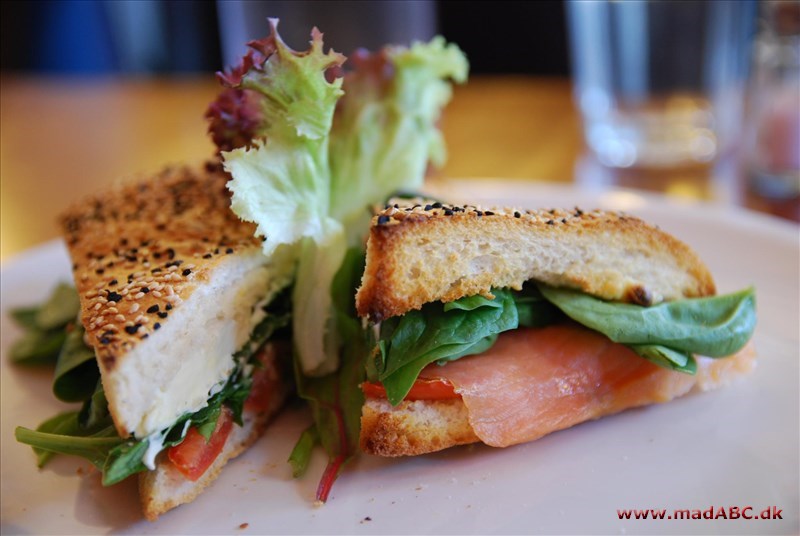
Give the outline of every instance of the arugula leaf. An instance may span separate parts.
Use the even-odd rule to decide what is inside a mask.
[[[751,337],[756,325],[754,288],[750,288],[726,295],[679,300],[648,307],[629,304],[606,302],[575,290],[539,285],[542,294],[574,320],[609,337],[612,341],[632,345],[659,345],[678,351],[702,354],[711,357],[722,357],[730,355],[741,349]]]
[[[495,300],[473,296],[447,304],[435,303],[427,304],[419,311],[410,312],[382,323],[380,361],[377,365],[378,379],[385,387],[388,400],[394,405],[398,404],[407,394],[422,369],[434,362],[440,363],[483,352],[493,345],[498,333],[518,327],[518,311],[511,291],[503,289],[493,289]]]
[[[67,334],[56,364],[53,383],[53,392],[58,399],[67,402],[82,402],[91,397],[100,378],[100,374],[93,350],[84,344],[84,328],[80,322],[76,322],[71,330]]]

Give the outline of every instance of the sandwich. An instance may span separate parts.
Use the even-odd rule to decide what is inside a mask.
[[[290,394],[290,344],[283,328],[289,321],[288,305],[280,292],[290,281],[291,270],[263,254],[252,224],[242,222],[229,210],[228,175],[210,166],[206,169],[170,168],[152,178],[118,186],[73,206],[61,219],[80,304],[79,320],[70,332],[56,367],[56,381],[68,399],[85,403],[81,411],[58,416],[35,431],[18,428],[17,439],[45,452],[78,454],[89,458],[102,472],[106,486],[137,474],[144,517],[150,520],[183,503],[190,502],[215,479],[224,465],[254,442]]]
[[[377,342],[367,364],[359,443],[362,451],[379,456],[418,455],[478,441],[497,448],[532,441],[549,433],[631,408],[668,401],[691,392],[715,389],[749,373],[755,365],[755,354],[748,342],[755,326],[755,300],[752,288],[719,297],[709,270],[688,246],[657,228],[629,215],[606,211],[491,209],[418,200],[391,202],[373,217],[367,248],[366,265],[356,300],[358,314],[375,325]]]

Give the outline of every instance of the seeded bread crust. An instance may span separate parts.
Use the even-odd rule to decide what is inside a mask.
[[[433,301],[452,301],[465,296],[480,294],[489,297],[492,286],[519,289],[528,280],[577,289],[604,299],[649,305],[680,298],[713,295],[716,289],[710,272],[690,248],[670,235],[634,217],[617,212],[570,210],[483,209],[479,207],[398,201],[374,215],[368,243],[366,267],[356,299],[358,314],[375,322],[402,314]]]
[[[232,255],[258,250],[261,242],[254,237],[255,226],[238,219],[230,209],[230,195],[225,186],[229,176],[221,172],[183,167],[167,168],[155,177],[121,184],[74,205],[63,214],[60,220],[71,258],[74,278],[81,302],[81,316],[89,344],[94,347],[99,362],[104,371],[112,371],[131,350],[169,321],[169,316],[207,279],[208,274]]]
[[[254,304],[267,292],[265,258],[260,250],[260,240],[254,238],[255,227],[238,219],[230,209],[230,196],[225,186],[229,176],[217,170],[175,167],[143,180],[121,183],[72,207],[60,218],[73,265],[73,274],[81,304],[81,320],[86,330],[85,341],[95,350],[111,415],[121,437],[135,434],[141,438],[172,423],[180,414],[197,410],[206,401],[210,387],[228,377],[235,363],[229,357],[237,348],[227,348],[224,353],[213,350],[215,343],[231,346],[243,336],[210,333],[224,322],[244,326]],[[193,355],[192,344],[215,355],[211,356],[194,355],[213,376],[180,400],[164,402],[174,391],[174,385],[192,385],[192,361],[183,362],[181,352]]]
[[[368,398],[362,408],[360,447],[362,451],[369,454],[387,457],[412,456],[429,453],[464,444],[480,442],[469,422],[469,413],[462,399],[426,401],[404,401],[394,408],[384,399]],[[752,372],[756,365],[756,354],[751,344],[735,355],[724,359],[698,358],[698,374],[690,393],[707,391],[721,388]]]

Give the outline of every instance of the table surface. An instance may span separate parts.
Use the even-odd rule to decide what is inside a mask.
[[[202,114],[219,89],[212,76],[163,79],[65,79],[17,77],[5,74],[0,95],[0,203],[0,258],[4,261],[27,248],[59,236],[56,216],[72,203],[118,179],[152,173],[166,165],[185,162],[199,163],[214,154]],[[508,179],[569,183],[588,179],[664,191],[668,194],[733,202],[796,220],[800,212],[797,203],[768,203],[743,193],[736,169],[730,168],[723,179],[725,193],[719,189],[719,173],[709,169],[683,169],[668,173],[620,172],[605,170],[584,154],[578,115],[572,102],[568,79],[505,77],[473,78],[467,85],[458,87],[441,123],[449,149],[449,162],[432,177],[500,177]]]

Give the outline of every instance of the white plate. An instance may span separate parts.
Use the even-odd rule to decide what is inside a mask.
[[[51,398],[48,373],[8,365],[6,348],[20,334],[4,314],[10,307],[40,301],[57,280],[69,280],[69,265],[63,245],[54,241],[16,257],[2,268],[2,533],[92,534],[97,533],[332,533],[798,533],[799,426],[798,399],[800,256],[797,227],[765,216],[723,207],[674,203],[658,197],[622,190],[595,192],[510,182],[437,182],[434,190],[487,205],[606,207],[638,214],[689,242],[710,265],[721,291],[728,292],[753,284],[757,287],[759,323],[754,340],[761,359],[754,376],[725,390],[702,394],[584,424],[528,444],[506,449],[473,446],[410,459],[388,460],[364,457],[346,468],[325,507],[313,508],[311,500],[325,460],[318,454],[305,478],[293,481],[284,460],[309,417],[298,407],[284,413],[255,447],[227,466],[219,480],[195,502],[172,511],[153,524],[141,519],[133,482],[105,489],[87,463],[62,457],[38,472],[30,449],[13,441],[15,425],[34,426],[63,407]],[[781,509],[783,520],[619,520],[618,509],[707,509],[749,506],[757,513],[770,506]]]

